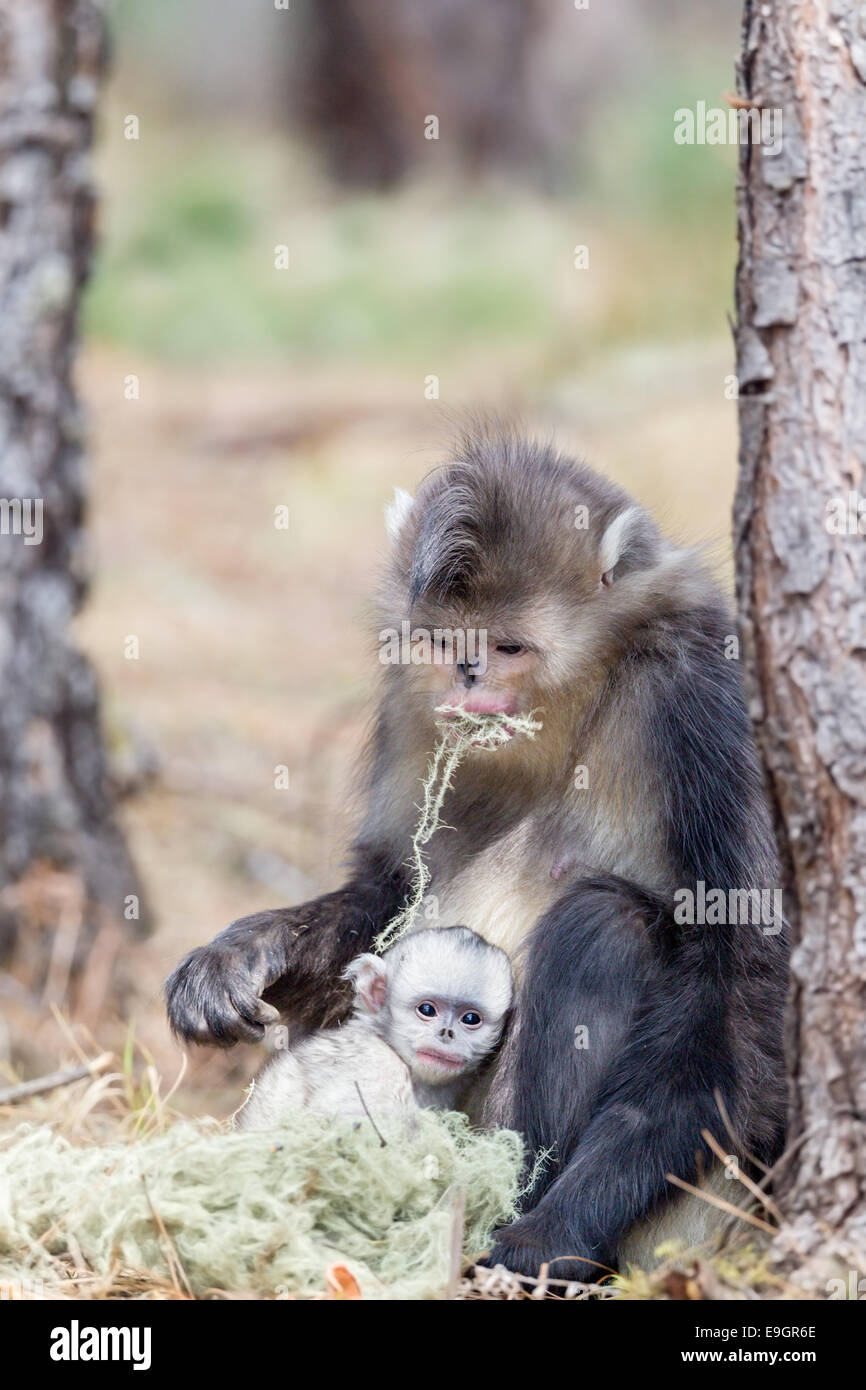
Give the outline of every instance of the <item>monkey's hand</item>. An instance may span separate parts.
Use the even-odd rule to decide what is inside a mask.
[[[286,1013],[292,1021],[312,1029],[338,1022],[348,1011],[352,990],[340,976],[352,957],[369,948],[378,923],[370,914],[367,903],[349,887],[299,907],[258,913],[235,921],[209,944],[191,951],[176,968],[166,983],[167,1010],[173,1031],[186,1041],[230,1046],[240,1041],[259,1041],[266,1027]]]

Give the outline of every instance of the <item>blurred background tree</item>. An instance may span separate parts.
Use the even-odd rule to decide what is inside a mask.
[[[308,56],[300,72],[295,109],[323,152],[333,177],[341,184],[386,188],[415,172],[425,159],[424,139],[440,138],[424,131],[429,117],[443,122],[442,142],[451,162],[472,177],[498,169],[519,177],[550,178],[562,151],[551,108],[553,85],[544,81],[535,63],[553,12],[543,0],[443,0],[434,7],[422,0],[387,0],[375,5],[359,5],[350,0],[336,0],[326,9],[319,4],[305,7],[305,22],[309,30]]]
[[[94,207],[86,162],[103,65],[104,37],[100,12],[87,0],[0,0],[0,323],[0,521],[0,592],[3,598],[0,631],[0,949],[4,1012],[45,1010],[52,1003],[94,1022],[118,985],[117,957],[123,941],[140,937],[149,925],[138,882],[114,815],[101,738],[96,680],[91,665],[69,642],[69,624],[86,591],[81,416],[71,379],[80,294],[90,259]]]

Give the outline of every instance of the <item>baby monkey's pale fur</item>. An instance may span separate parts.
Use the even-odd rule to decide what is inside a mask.
[[[264,1129],[278,1127],[292,1110],[303,1108],[357,1120],[411,1114],[420,1106],[443,1110],[459,1108],[474,1074],[498,1043],[512,1002],[513,976],[508,956],[467,928],[458,926],[412,931],[382,957],[364,953],[351,962],[345,973],[355,986],[353,1015],[341,1027],[312,1034],[272,1059],[256,1079],[235,1123],[241,1129]]]

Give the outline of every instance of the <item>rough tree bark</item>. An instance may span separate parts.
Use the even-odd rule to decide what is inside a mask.
[[[139,885],[114,817],[100,733],[98,692],[91,666],[69,643],[68,626],[85,593],[81,419],[71,378],[80,294],[91,254],[94,203],[88,174],[88,153],[104,54],[102,11],[89,0],[0,0],[0,959],[30,994],[74,1008],[102,996],[116,977],[115,957],[124,937],[145,931],[148,916],[130,900],[140,897]],[[15,987],[7,973],[5,994]]]
[[[754,105],[783,111],[780,154],[743,144],[740,151],[737,335],[741,438],[739,487],[735,510],[738,592],[754,716],[771,789],[786,876],[785,903],[794,938],[790,1049],[792,1078],[791,1141],[797,1147],[783,1196],[792,1244],[813,1255],[835,1255],[863,1273],[866,1256],[866,533],[866,12],[859,0],[746,0],[739,91]]]

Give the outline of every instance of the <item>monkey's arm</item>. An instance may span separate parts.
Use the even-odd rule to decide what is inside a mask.
[[[167,1010],[173,1031],[186,1041],[230,1046],[239,1041],[260,1041],[266,1025],[284,1013],[305,1030],[324,1027],[339,1021],[348,1012],[352,990],[340,977],[353,956],[370,949],[374,937],[401,905],[406,888],[402,875],[387,866],[381,854],[359,851],[356,855],[357,871],[344,887],[301,906],[257,913],[232,923],[209,944],[191,951],[178,965],[166,983]]]

